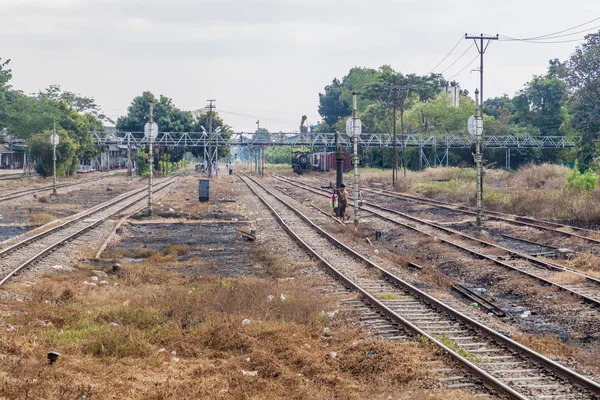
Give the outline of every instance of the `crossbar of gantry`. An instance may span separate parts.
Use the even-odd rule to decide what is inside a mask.
[[[201,147],[210,145],[227,146],[282,146],[305,147],[326,147],[335,146],[335,133],[316,133],[308,134],[286,133],[255,135],[241,132],[237,133],[216,133],[190,132],[185,133],[159,132],[153,144],[172,147]],[[529,148],[545,148],[550,149],[575,148],[580,137],[553,136],[485,136],[483,146],[488,149]],[[474,144],[474,138],[470,136],[426,134],[404,134],[404,142],[398,134],[396,146],[410,148],[458,149],[469,148]],[[121,132],[104,136],[96,132],[91,132],[96,145],[108,145],[113,144],[122,145],[143,146],[149,144],[143,133],[127,132]],[[392,135],[387,133],[361,133],[358,144],[362,147],[393,147]],[[347,134],[341,134],[341,143],[344,147],[353,145],[351,139]]]

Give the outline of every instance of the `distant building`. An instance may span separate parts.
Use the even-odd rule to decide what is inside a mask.
[[[457,82],[453,81],[454,82],[447,82],[445,87],[445,91],[448,95],[448,96],[453,102],[453,107],[457,108],[459,107],[460,93],[460,86]]]
[[[26,163],[27,158],[26,153],[26,146],[23,144],[2,144],[0,147],[0,169],[22,169]]]

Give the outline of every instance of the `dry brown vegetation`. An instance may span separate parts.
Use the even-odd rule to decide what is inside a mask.
[[[513,338],[518,342],[526,346],[547,356],[554,357],[572,357],[579,354],[579,349],[573,346],[566,344],[557,337],[553,335],[533,335],[520,333],[516,333]]]
[[[569,263],[572,268],[589,273],[600,273],[600,259],[596,256],[591,253],[588,252],[584,253],[577,253],[573,259]]]
[[[28,223],[29,225],[38,226],[44,225],[54,220],[54,216],[44,213],[33,213],[28,216]]]
[[[600,190],[589,192],[565,189],[566,179],[570,170],[566,167],[556,165],[544,164],[539,166],[533,165],[525,166],[512,173],[503,170],[489,169],[485,171],[484,206],[491,210],[536,217],[545,219],[592,224],[600,223]],[[400,191],[406,191],[422,196],[446,201],[473,205],[475,200],[475,169],[435,167],[418,172],[410,171],[406,180],[400,179],[400,183],[404,186]],[[368,169],[360,172],[364,182],[389,184],[391,173],[387,171]]]
[[[3,365],[0,375],[0,398],[43,398],[166,399],[231,398],[249,399],[278,398],[370,398],[402,392],[405,399],[444,399],[444,394],[425,394],[424,390],[436,384],[427,362],[431,354],[418,344],[397,345],[389,342],[363,339],[360,332],[340,321],[334,322],[321,312],[334,306],[327,300],[314,295],[315,281],[246,278],[186,277],[148,266],[124,263],[121,271],[106,278],[108,285],[90,285],[90,266],[70,275],[48,275],[32,286],[13,285],[25,295],[17,313],[5,314],[5,327],[0,332],[0,355]],[[45,358],[48,350],[63,353],[56,364],[48,365]],[[331,339],[324,343],[320,339],[324,326],[332,326]],[[332,351],[338,352],[336,358],[327,356]],[[455,398],[473,398],[457,393]]]

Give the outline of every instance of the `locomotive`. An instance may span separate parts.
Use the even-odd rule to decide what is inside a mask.
[[[300,175],[304,172],[309,171],[311,167],[309,161],[310,157],[309,153],[305,152],[294,152],[292,158],[292,167],[294,172]]]
[[[294,152],[292,158],[292,167],[294,172],[300,174],[310,171],[328,171],[336,169],[336,152],[317,152],[313,153],[303,152]],[[344,152],[343,171],[346,172],[350,171],[351,167],[351,157],[349,152]]]

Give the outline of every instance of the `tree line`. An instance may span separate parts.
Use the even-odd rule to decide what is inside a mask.
[[[484,119],[484,134],[493,136],[512,135],[519,137],[534,136],[582,136],[576,151],[564,150],[520,149],[513,151],[514,165],[532,162],[564,162],[576,160],[580,172],[599,167],[597,143],[600,133],[600,38],[599,32],[586,36],[582,45],[578,46],[568,61],[550,60],[546,73],[534,77],[518,92],[511,97],[507,95],[486,99],[483,105]],[[323,119],[318,128],[321,132],[345,131],[345,122],[352,112],[352,91],[360,93],[357,106],[364,131],[380,133],[391,133],[395,122],[398,133],[436,133],[442,135],[467,135],[466,120],[474,113],[475,105],[467,90],[460,91],[460,106],[455,108],[443,87],[454,84],[439,74],[418,75],[401,73],[386,65],[377,69],[354,67],[341,79],[336,78],[319,93],[319,112]],[[392,167],[392,149],[369,148],[362,150],[361,164],[374,167]],[[451,163],[472,164],[471,149],[453,151]],[[485,155],[489,166],[504,161],[504,152],[487,149]],[[416,168],[419,156],[415,149],[407,149],[406,156],[409,167]],[[392,117],[396,108],[396,119]]]

